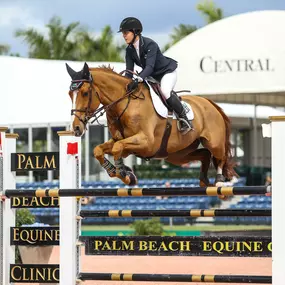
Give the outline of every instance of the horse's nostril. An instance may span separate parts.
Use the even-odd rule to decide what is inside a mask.
[[[77,125],[75,128],[76,131],[79,131],[80,129],[79,125],[78,127]]]

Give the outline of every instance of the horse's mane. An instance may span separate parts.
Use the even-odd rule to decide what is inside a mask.
[[[103,64],[104,65],[101,65],[97,67],[93,67],[88,69],[91,71],[101,71],[106,73],[111,74],[115,76],[120,77],[120,79],[129,80],[129,78],[128,78],[123,75],[119,73],[114,70],[114,67],[111,67],[111,66],[109,63],[108,66]]]
[[[101,70],[105,72],[111,73],[117,75],[121,76],[120,74],[115,71],[114,72],[114,67],[111,67],[110,63],[108,66],[103,64],[104,65],[101,65],[97,67],[90,68],[89,67],[90,71]]]

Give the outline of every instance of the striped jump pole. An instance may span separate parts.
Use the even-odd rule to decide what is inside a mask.
[[[145,196],[216,196],[223,195],[227,196],[238,195],[264,195],[271,192],[271,186],[242,186],[238,187],[189,187],[155,188],[111,188],[91,189],[87,188],[75,189],[42,189],[28,190],[24,189],[22,190],[8,189],[5,193],[7,197],[71,197],[86,196],[109,197],[122,196],[120,197],[133,196],[138,196],[136,197]]]
[[[255,210],[245,209],[214,209],[210,210],[194,209],[189,210],[83,210],[80,212],[80,216],[85,218],[94,217],[111,217],[115,218],[124,217],[225,217],[229,216],[234,217],[241,216],[245,217],[254,216],[271,216],[271,209],[259,209]]]
[[[136,281],[169,282],[196,282],[219,283],[239,283],[262,284],[272,284],[272,277],[270,276],[231,275],[199,275],[167,274],[131,274],[109,273],[81,273],[78,277],[79,281],[93,280],[126,281]]]

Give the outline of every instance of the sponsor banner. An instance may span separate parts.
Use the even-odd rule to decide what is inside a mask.
[[[10,243],[11,245],[34,246],[42,246],[55,245],[59,245],[60,236],[60,232],[59,227],[11,227],[10,230]]]
[[[120,236],[96,236],[94,237],[84,237],[85,245],[85,255],[139,255],[170,256],[174,255],[187,256],[237,256],[244,257],[248,256],[261,257],[271,257],[272,249],[271,237],[226,237],[228,236],[212,237],[203,236],[195,237],[177,237],[165,236],[161,237],[157,236]]]
[[[35,153],[37,152],[32,152],[30,153],[12,153],[11,156],[11,171],[40,171],[55,170],[59,170],[59,152],[43,152]]]
[[[13,283],[59,283],[59,265],[57,264],[10,264],[10,282]]]

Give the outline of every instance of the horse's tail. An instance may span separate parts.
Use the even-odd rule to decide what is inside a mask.
[[[225,130],[226,134],[225,143],[225,151],[226,159],[223,168],[223,175],[228,179],[230,179],[234,176],[238,177],[238,175],[234,169],[235,168],[236,164],[233,160],[232,152],[231,151],[232,145],[230,140],[231,128],[231,122],[229,118],[224,112],[221,107],[220,107],[215,103],[212,100],[205,98],[206,99],[217,109],[222,116],[225,124]],[[213,162],[215,167],[217,168],[218,164],[217,160],[214,156],[213,158]]]

